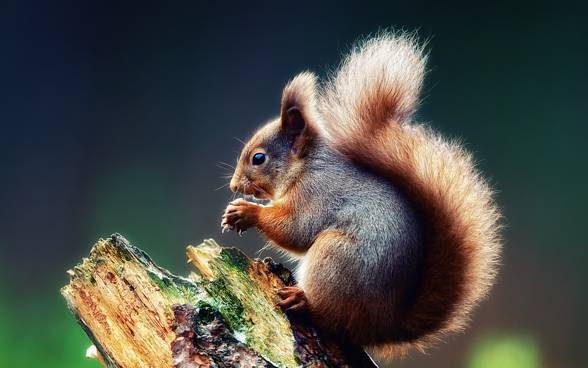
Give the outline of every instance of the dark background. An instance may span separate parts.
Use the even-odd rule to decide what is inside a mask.
[[[184,246],[210,236],[255,255],[263,241],[251,232],[243,238],[219,233],[220,216],[230,195],[226,189],[214,190],[225,183],[218,162],[234,163],[240,144],[234,137],[245,139],[256,127],[277,113],[281,88],[296,73],[309,68],[323,76],[357,38],[387,27],[415,30],[429,40],[430,68],[419,118],[448,135],[462,138],[480,161],[480,168],[493,181],[506,217],[504,264],[497,287],[476,314],[467,332],[449,339],[425,355],[415,352],[397,367],[585,367],[588,363],[585,335],[588,319],[586,229],[587,180],[586,129],[588,41],[586,8],[562,1],[497,3],[379,2],[284,3],[268,7],[249,2],[167,5],[131,4],[25,1],[0,4],[0,367],[96,367],[97,363],[84,360],[83,353],[89,342],[66,309],[58,291],[68,280],[64,271],[79,261],[96,239],[118,231],[149,252],[157,262],[177,273],[188,273],[183,254]]]

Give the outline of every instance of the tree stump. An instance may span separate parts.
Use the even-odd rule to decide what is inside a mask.
[[[277,290],[294,283],[290,271],[268,259],[262,261],[250,259],[237,249],[220,247],[214,240],[206,240],[201,246],[187,246],[188,262],[195,266],[195,272],[186,277],[176,276],[155,264],[146,253],[131,244],[122,236],[116,234],[107,239],[100,239],[93,247],[89,256],[68,272],[72,280],[61,291],[70,309],[95,346],[95,355],[108,367],[370,367],[376,366],[363,350],[321,334],[304,316],[284,314],[276,305],[278,301]]]

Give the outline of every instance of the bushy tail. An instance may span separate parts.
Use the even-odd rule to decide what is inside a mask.
[[[404,34],[396,35],[384,34],[357,45],[343,62],[339,69],[323,87],[318,107],[321,118],[321,129],[333,147],[360,165],[388,179],[403,190],[418,208],[425,223],[426,255],[423,275],[417,292],[406,314],[400,317],[398,329],[405,338],[388,346],[375,347],[381,353],[394,354],[408,346],[422,347],[446,333],[462,329],[472,308],[486,295],[495,278],[501,244],[499,235],[500,215],[493,199],[493,191],[477,171],[471,156],[456,142],[447,140],[423,126],[412,124],[410,119],[418,103],[420,89],[425,71],[426,57],[413,36]]]

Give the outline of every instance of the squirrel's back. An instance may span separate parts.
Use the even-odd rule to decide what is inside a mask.
[[[322,88],[317,103],[321,131],[331,147],[360,167],[388,180],[405,193],[423,218],[424,238],[424,258],[422,270],[411,305],[398,325],[399,340],[386,347],[377,347],[381,352],[395,353],[410,345],[420,347],[446,333],[462,329],[472,308],[484,297],[494,280],[501,246],[499,234],[499,212],[494,202],[492,190],[477,170],[471,156],[457,142],[448,140],[424,126],[413,124],[410,119],[417,106],[426,63],[423,47],[416,42],[413,36],[404,34],[397,35],[385,33],[356,46],[329,81]]]

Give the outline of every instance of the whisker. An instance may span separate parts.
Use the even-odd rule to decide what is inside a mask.
[[[237,137],[234,137],[232,138],[239,142],[243,145],[244,145],[247,143],[245,142],[241,139]]]
[[[226,183],[221,186],[213,190],[216,191],[217,191],[226,187],[230,184],[228,183]]]
[[[254,189],[255,189],[260,192],[264,193],[268,193],[265,190],[258,185],[252,182],[250,182],[250,185],[252,185]]]
[[[264,245],[256,252],[258,257],[261,257],[263,252],[264,252],[272,246],[271,241],[266,241]]]
[[[219,160],[218,165],[221,165],[227,168],[229,168],[233,170],[235,170],[235,167],[232,165],[225,162],[220,162]]]
[[[222,170],[223,171],[219,173],[220,178],[225,179],[229,179],[233,177],[234,171],[227,168],[218,166],[218,168]]]
[[[230,179],[233,175],[233,173],[231,172],[225,171],[227,172],[219,173],[219,178],[224,179]]]
[[[234,176],[230,173],[229,173],[222,175],[222,174],[218,176],[218,180],[219,178],[221,181],[222,182],[230,182],[232,180],[232,176]]]

